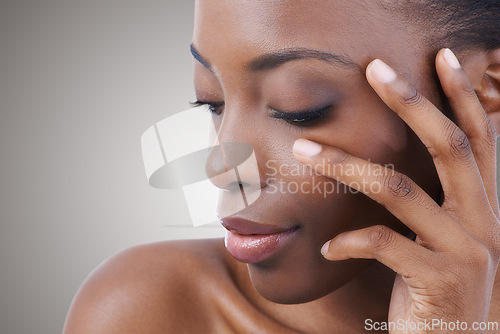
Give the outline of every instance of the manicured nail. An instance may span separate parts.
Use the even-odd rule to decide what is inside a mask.
[[[321,249],[321,253],[324,257],[328,251],[331,240],[327,241],[322,247]]]
[[[456,69],[460,69],[461,67],[461,66],[457,58],[453,52],[451,50],[447,48],[444,52],[444,58],[447,63],[451,68]]]
[[[378,59],[375,59],[371,64],[369,68],[369,70],[375,80],[383,84],[386,84],[396,80],[397,76],[396,72],[390,67],[382,61]]]
[[[299,139],[295,141],[293,148],[294,153],[298,155],[306,157],[310,157],[314,156],[318,154],[322,151],[322,146],[319,144],[315,142],[305,139]]]

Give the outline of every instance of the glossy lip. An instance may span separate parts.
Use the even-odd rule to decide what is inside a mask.
[[[241,218],[233,217],[228,217],[224,218],[220,218],[222,226],[229,231],[233,231],[241,235],[266,235],[280,233],[299,227],[296,226],[279,227],[257,223],[252,221]]]
[[[228,252],[236,259],[241,262],[248,263],[256,263],[264,261],[285,247],[296,233],[300,226],[284,227],[279,227],[260,224],[244,219],[231,217],[233,218],[225,218],[221,219],[223,225],[227,230],[225,241]]]

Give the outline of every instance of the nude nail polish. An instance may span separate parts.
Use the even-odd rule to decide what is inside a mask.
[[[446,62],[451,68],[456,69],[460,69],[461,67],[461,66],[457,58],[453,52],[449,49],[447,47],[444,52],[444,58]]]
[[[293,147],[293,151],[297,154],[304,157],[310,157],[314,156],[318,154],[322,151],[322,146],[319,144],[315,142],[305,139],[298,139],[295,143]]]
[[[370,73],[376,81],[377,81],[383,84],[386,84],[396,80],[397,76],[396,72],[389,66],[382,61],[378,59],[375,59],[371,64],[369,68]]]
[[[321,253],[323,256],[326,255],[327,251],[328,253],[330,242],[332,241],[329,241],[327,242],[323,245],[321,249]]]

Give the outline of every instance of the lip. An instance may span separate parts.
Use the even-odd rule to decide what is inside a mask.
[[[228,252],[236,259],[241,262],[248,263],[257,263],[265,260],[285,247],[294,236],[299,228],[299,226],[283,227],[279,227],[261,224],[240,218],[227,218],[221,219],[222,224],[227,230],[225,242]]]

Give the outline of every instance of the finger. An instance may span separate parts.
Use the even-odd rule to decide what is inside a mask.
[[[310,166],[319,173],[336,180],[350,187],[363,193],[384,206],[395,216],[435,250],[443,250],[448,249],[460,238],[459,234],[466,231],[448,214],[422,189],[408,177],[394,170],[362,159],[348,154],[342,150],[327,145],[323,145],[304,139],[300,139],[295,142],[294,149],[295,158],[299,161]]]
[[[326,259],[333,261],[339,261],[354,258],[371,259],[375,259],[393,270],[397,273],[406,278],[410,278],[430,271],[430,266],[437,261],[436,253],[420,245],[385,226],[381,225],[375,225],[364,229],[346,232],[340,234],[333,239],[329,241],[322,247],[321,252]]]
[[[414,131],[426,146],[434,161],[443,189],[446,201],[452,200],[454,210],[460,213],[467,228],[473,230],[477,227],[473,218],[484,214],[485,208],[490,208],[489,203],[475,159],[466,134],[429,101],[424,97],[411,85],[386,64],[379,60],[375,60],[368,66],[367,73],[368,81],[384,102],[404,120]]]
[[[437,70],[443,90],[448,99],[454,113],[457,123],[467,136],[471,145],[476,161],[490,204],[498,218],[498,202],[496,176],[496,132],[492,122],[488,117],[480,102],[478,97],[473,88],[467,75],[461,66],[458,60],[451,50],[447,49],[442,49],[438,54],[436,58],[436,66]]]

